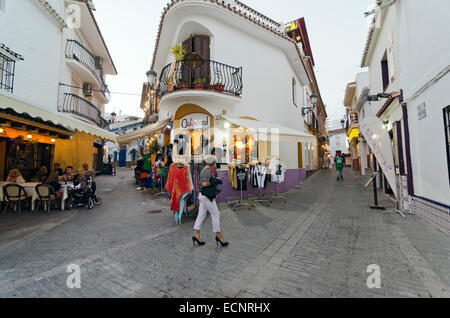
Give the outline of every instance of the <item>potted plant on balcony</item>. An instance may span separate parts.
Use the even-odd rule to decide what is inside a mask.
[[[179,79],[178,78],[178,82],[177,89],[181,90],[185,90],[188,89],[188,81],[183,77]]]
[[[206,80],[205,82],[205,88],[206,90],[210,90],[210,91],[214,90],[214,85],[210,83],[206,83]]]
[[[224,87],[225,85],[219,82],[220,83],[215,84],[214,86],[214,90],[222,92],[224,91]]]
[[[195,89],[204,89],[205,87],[205,85],[206,79],[202,78],[198,78],[198,79],[194,81],[194,85]]]
[[[178,43],[171,47],[170,53],[175,57],[176,61],[182,61],[184,58],[186,51],[184,47],[183,47],[181,43]]]

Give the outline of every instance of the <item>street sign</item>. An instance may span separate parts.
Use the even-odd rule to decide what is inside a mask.
[[[421,120],[427,117],[426,105],[427,104],[423,103],[421,104],[417,107],[418,111],[418,120]]]

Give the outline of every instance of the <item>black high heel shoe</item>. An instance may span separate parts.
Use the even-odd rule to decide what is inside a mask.
[[[229,242],[222,242],[216,235],[216,239],[215,237],[217,245],[219,245],[219,243],[220,243],[222,247],[227,247],[229,244]]]
[[[203,242],[202,242],[199,240],[194,236],[192,238],[193,243],[194,247],[196,242],[198,245],[199,246],[203,246],[207,243]]]

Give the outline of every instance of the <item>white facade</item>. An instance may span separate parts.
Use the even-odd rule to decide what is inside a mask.
[[[93,16],[87,5],[83,2],[60,0],[45,1],[39,0],[2,0],[2,10],[0,10],[0,30],[7,31],[0,34],[0,42],[22,55],[25,59],[16,63],[14,81],[14,93],[13,97],[51,113],[56,113],[61,117],[79,120],[88,125],[98,126],[96,122],[85,117],[58,111],[64,104],[64,93],[71,93],[77,95],[92,104],[104,115],[104,105],[110,102],[108,94],[95,91],[102,89],[102,84],[98,77],[91,74],[94,72],[103,73],[103,80],[105,74],[116,75],[117,73]],[[67,48],[67,40],[76,40],[87,49],[86,56],[100,56],[103,64],[103,70],[95,69],[91,70],[82,63],[75,60]],[[72,13],[67,9],[72,5],[80,8],[76,20],[82,21],[78,28],[73,28],[65,22]],[[81,88],[85,82],[91,84],[93,91],[92,96],[85,96],[82,89],[60,86],[60,83]],[[81,55],[80,51],[76,51],[77,57]]]
[[[395,8],[398,24],[397,28],[398,38],[396,49],[398,55],[399,81],[407,104],[411,145],[411,155],[415,195],[450,206],[450,184],[447,161],[446,145],[443,115],[443,109],[450,105],[450,97],[447,92],[450,85],[450,22],[447,17],[450,10],[450,1],[431,1],[419,0],[413,4],[401,0]],[[419,120],[418,107],[425,102],[426,112],[426,117]],[[416,24],[412,21],[421,21]]]
[[[361,107],[364,115],[377,115],[389,131],[393,132],[394,122],[400,129],[401,140],[396,136],[391,137],[397,144],[401,144],[403,149],[394,146],[394,156],[397,161],[403,156],[403,162],[397,162],[397,181],[402,194],[399,199],[404,207],[411,204],[411,210],[424,217],[446,231],[450,231],[450,221],[447,214],[441,214],[443,210],[450,211],[450,185],[447,156],[448,141],[445,134],[443,110],[450,105],[450,100],[447,91],[450,86],[450,38],[449,34],[450,24],[447,15],[450,10],[450,2],[418,0],[413,1],[397,0],[378,14],[371,30],[363,59],[362,67],[368,66],[370,74],[370,95],[398,92],[403,94],[387,102],[385,98],[377,102],[367,102]],[[387,66],[389,75],[389,85],[383,89],[383,73],[382,69]],[[409,127],[409,138],[405,129]],[[388,63],[381,65],[386,58]],[[389,1],[382,1],[383,5]]]
[[[229,96],[212,92],[199,92],[193,91],[175,92],[163,96],[159,105],[159,119],[163,120],[175,115],[180,106],[187,104],[198,105],[214,116],[225,113],[228,118],[250,117],[262,122],[273,123],[307,133],[302,115],[301,108],[306,106],[308,101],[305,95],[305,86],[309,85],[309,79],[295,43],[284,37],[284,32],[281,27],[275,33],[266,29],[215,2],[194,0],[179,2],[173,2],[165,14],[153,64],[154,69],[159,75],[165,66],[175,61],[169,52],[171,46],[184,41],[191,35],[208,35],[210,39],[210,59],[237,68],[242,68],[243,93],[239,96]],[[289,168],[299,168],[297,148],[297,143],[293,142],[290,146],[284,145],[280,148],[285,158],[290,158]],[[304,167],[311,166],[313,159],[308,152],[312,154],[317,146],[311,137],[311,143],[302,145],[303,149],[308,151],[303,156]],[[295,94],[296,106],[292,99]]]

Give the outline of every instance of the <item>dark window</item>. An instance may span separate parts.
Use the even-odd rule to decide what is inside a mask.
[[[443,109],[444,121],[444,125],[446,141],[447,160],[449,177],[449,183],[450,181],[450,106],[447,106],[447,107]]]
[[[386,90],[389,84],[389,72],[387,55],[386,52],[381,62],[382,76],[383,86],[383,90]]]
[[[15,65],[15,61],[8,57],[0,53],[0,89],[5,90],[13,94],[14,79]]]

